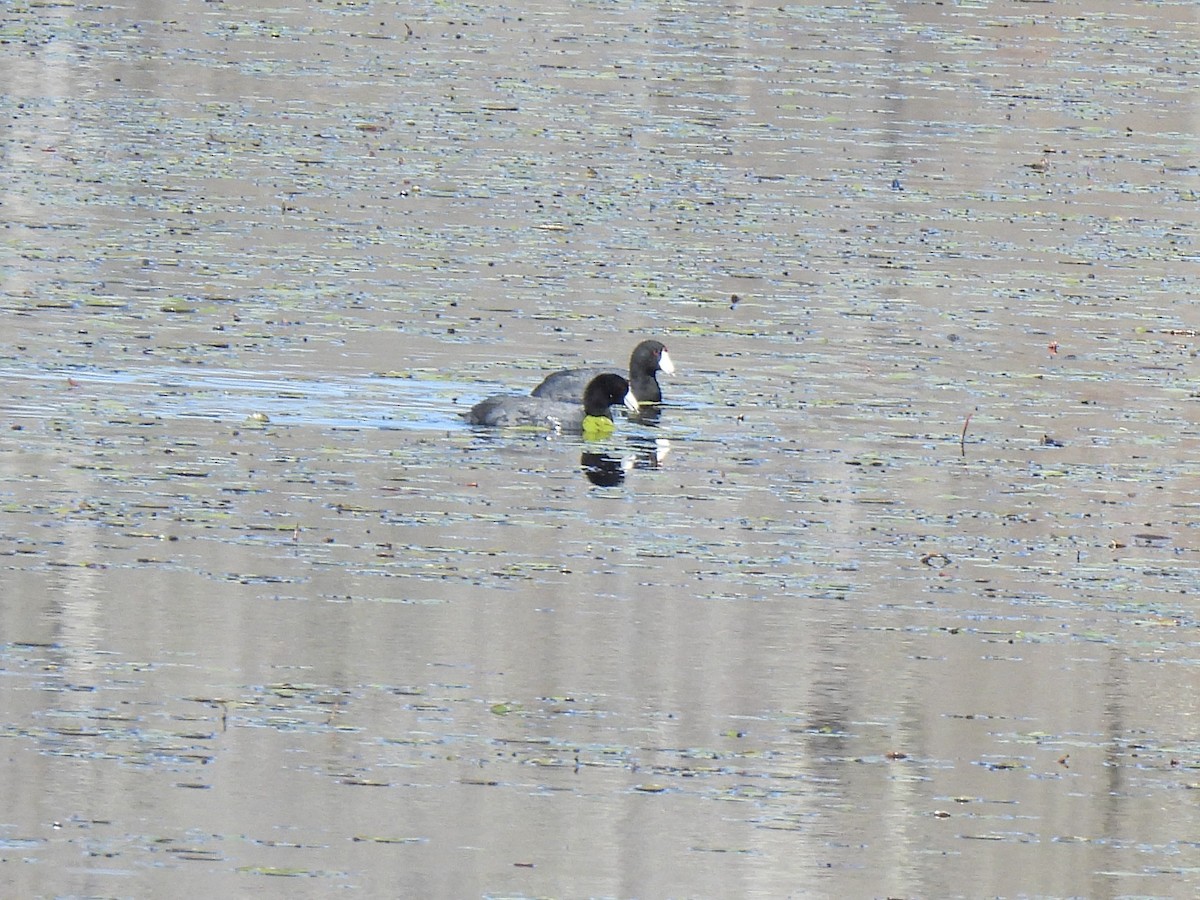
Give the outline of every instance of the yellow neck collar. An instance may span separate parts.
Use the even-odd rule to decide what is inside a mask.
[[[588,415],[584,417],[582,424],[582,430],[584,438],[589,440],[605,438],[611,435],[615,428],[613,420],[605,416]]]

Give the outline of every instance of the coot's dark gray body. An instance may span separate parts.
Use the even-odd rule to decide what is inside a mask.
[[[464,415],[468,422],[475,425],[500,427],[511,426],[539,426],[565,431],[583,431],[586,417],[611,417],[610,406],[622,403],[633,412],[638,411],[638,404],[626,379],[613,373],[603,373],[588,382],[574,403],[532,396],[500,395],[490,397],[480,402]]]

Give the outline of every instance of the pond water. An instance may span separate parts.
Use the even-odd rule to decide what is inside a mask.
[[[1192,896],[1200,892],[1200,407],[1196,388],[1199,27],[1191,2],[541,3],[516,7],[445,3],[150,1],[123,4],[13,3],[0,27],[4,157],[0,375],[0,749],[0,868],[13,896],[731,897]],[[676,364],[658,422],[619,421],[608,440],[466,426],[459,413],[491,392],[524,393],[559,366],[623,362],[644,335],[665,341]]]

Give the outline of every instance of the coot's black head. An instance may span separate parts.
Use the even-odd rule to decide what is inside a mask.
[[[675,368],[665,345],[658,340],[644,340],[635,347],[630,360],[630,375],[633,392],[639,401],[656,403],[661,402],[661,390],[656,377],[657,372],[661,371],[667,374],[673,374]]]
[[[638,411],[638,402],[631,390],[627,380],[619,375],[612,373],[607,373],[594,378],[585,389],[583,400],[585,415],[610,417],[609,406],[623,404],[633,412]]]

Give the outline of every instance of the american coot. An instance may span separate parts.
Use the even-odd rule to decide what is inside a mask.
[[[674,366],[665,346],[657,340],[645,340],[636,346],[630,358],[629,380],[633,394],[640,403],[660,403],[662,399],[661,390],[656,377],[658,370],[672,375]],[[554,400],[569,401],[579,396],[585,385],[597,375],[611,371],[604,368],[580,368],[559,371],[548,376],[532,392],[532,396]]]
[[[556,430],[582,432],[585,437],[602,437],[612,432],[613,426],[610,406],[621,403],[635,413],[638,409],[638,402],[625,378],[612,373],[605,373],[591,380],[582,392],[583,402],[563,402],[540,397],[503,395],[490,397],[477,404],[464,415],[470,424],[489,426],[547,426]]]

